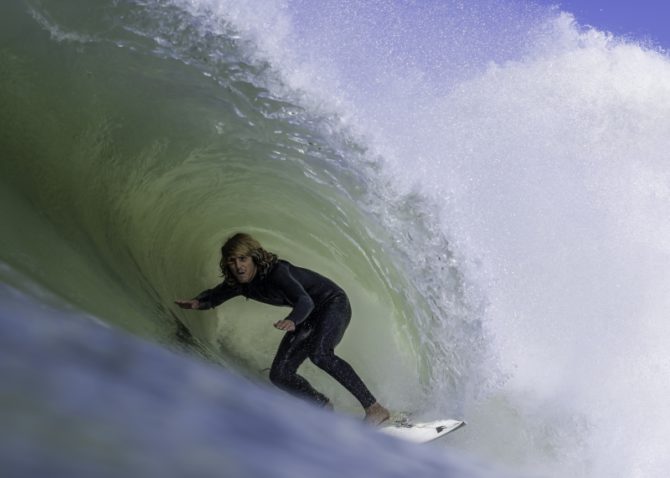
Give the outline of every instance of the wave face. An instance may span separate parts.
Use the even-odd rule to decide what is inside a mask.
[[[72,1],[11,0],[0,7],[1,216],[5,225],[0,253],[2,325],[6,339],[3,384],[10,393],[0,418],[21,440],[3,437],[1,457],[19,473],[30,470],[21,457],[35,456],[64,474],[107,473],[115,459],[125,472],[173,474],[191,466],[208,476],[222,471],[237,476],[362,473],[368,476],[444,475],[444,469],[465,476],[499,476],[502,472],[474,468],[461,452],[515,472],[553,476],[664,477],[670,467],[664,450],[667,386],[659,379],[670,372],[664,346],[670,337],[664,316],[669,304],[670,64],[663,54],[576,25],[569,14],[522,3],[398,2],[229,2],[222,0]],[[338,352],[352,362],[377,396],[394,409],[413,411],[417,417],[463,416],[470,425],[440,445],[446,450],[406,447],[371,433],[345,417],[361,413],[352,397],[308,363],[303,373],[333,399],[345,416],[325,415],[262,385],[280,335],[270,326],[284,311],[235,300],[213,312],[190,313],[173,308],[172,299],[192,296],[218,282],[218,249],[225,238],[237,230],[249,231],[282,257],[335,279],[351,296],[355,316]],[[292,461],[283,456],[285,443],[313,450]],[[52,438],[68,418],[74,421],[62,447]],[[197,453],[192,444],[208,441],[235,450],[219,456],[211,444]],[[81,456],[82,437],[97,437],[95,453]],[[273,441],[245,430],[271,423]],[[182,432],[187,444],[155,438]],[[156,423],[152,432],[142,425],[143,416]],[[145,384],[133,373],[157,377]],[[370,453],[361,454],[361,440],[370,444]],[[269,469],[254,461],[267,455]]]

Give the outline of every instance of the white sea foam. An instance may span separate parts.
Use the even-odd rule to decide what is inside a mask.
[[[65,30],[62,26],[52,20],[47,13],[32,6],[28,4],[27,10],[34,20],[46,30],[48,31],[52,39],[59,42],[89,43],[97,41],[97,37],[77,32]]]

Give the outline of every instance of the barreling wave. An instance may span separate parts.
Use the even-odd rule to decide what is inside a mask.
[[[4,258],[84,310],[137,334],[170,344],[176,327],[180,336],[190,335],[213,356],[255,375],[264,369],[278,337],[264,333],[266,322],[247,319],[272,313],[261,308],[225,308],[221,319],[196,317],[171,308],[171,299],[191,295],[217,282],[216,266],[221,242],[234,231],[243,230],[257,235],[269,250],[334,278],[352,297],[356,319],[343,349],[371,369],[363,372],[377,389],[390,385],[399,409],[425,401],[436,391],[456,397],[465,376],[472,380],[483,350],[482,331],[464,296],[461,274],[444,237],[421,217],[422,201],[417,195],[394,196],[393,188],[378,173],[380,164],[336,117],[308,103],[304,90],[297,89],[268,63],[268,55],[212,6],[196,10],[178,2],[98,2],[57,7],[30,0],[21,26],[49,48],[23,56],[6,50],[3,54],[6,134],[5,181],[13,187],[17,198],[5,203],[8,209],[25,197],[31,204],[13,244],[3,251]],[[444,414],[462,407],[463,395],[445,405]],[[26,246],[24,232],[33,237],[44,237],[47,242]],[[371,357],[367,351],[373,343],[386,344]],[[414,250],[425,256],[418,265]],[[248,350],[253,335],[258,345]],[[239,15],[253,13],[247,5]],[[25,142],[26,134],[39,140]],[[466,333],[459,323],[470,325]]]
[[[355,365],[371,388],[393,408],[431,415],[463,415],[471,425],[449,443],[520,469],[583,476],[633,476],[638,469],[657,477],[664,464],[656,446],[622,446],[632,420],[616,428],[632,409],[659,411],[655,398],[666,389],[638,374],[633,388],[647,392],[641,403],[629,396],[628,364],[667,371],[660,345],[669,334],[660,317],[667,280],[656,266],[667,263],[668,60],[660,53],[575,24],[570,15],[537,7],[480,0],[466,9],[457,1],[421,5],[343,0],[326,5],[303,1],[127,0],[11,0],[0,6],[0,187],[3,227],[0,275],[16,292],[1,291],[8,310],[38,311],[55,300],[72,312],[159,344],[207,359],[261,383],[280,336],[268,325],[283,314],[279,309],[233,301],[211,313],[180,311],[171,303],[219,282],[218,255],[222,241],[236,231],[248,231],[279,256],[330,276],[350,294],[355,315],[339,352]],[[237,383],[172,358],[141,362],[145,347],[83,331],[77,340],[117,344],[156,375],[182,366],[204,377],[197,398],[178,403],[191,411],[212,399],[203,383],[221,380],[225,387]],[[304,373],[343,410],[355,415],[357,406],[343,390],[307,365]],[[608,379],[601,389],[621,400],[605,403],[589,385],[595,376]],[[313,438],[308,430],[286,428],[283,438],[304,443]],[[256,425],[268,418],[246,409],[241,415]],[[26,331],[25,347],[50,344]],[[661,443],[658,429],[649,429],[643,443]],[[649,347],[642,354],[622,338],[638,339]],[[264,402],[266,394],[249,389],[250,403]],[[269,418],[284,424],[280,407],[270,409]],[[45,319],[59,321],[62,314],[46,307]],[[135,378],[119,379],[132,397]],[[73,383],[60,367],[54,382]],[[349,456],[347,445],[336,445],[335,457]],[[122,421],[133,434],[135,414]],[[103,372],[95,379],[113,387]],[[318,438],[317,450],[330,449]]]

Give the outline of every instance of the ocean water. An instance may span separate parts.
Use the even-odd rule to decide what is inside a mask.
[[[6,0],[0,7],[0,277],[0,466],[6,476],[423,476],[664,477],[669,472],[668,440],[670,252],[670,60],[661,52],[576,24],[570,13],[523,2],[293,1],[156,0]],[[383,404],[421,419],[445,416],[465,419],[469,426],[432,445],[414,446],[381,435],[359,423],[362,411],[345,390],[308,363],[300,370],[334,401],[337,413],[326,413],[268,386],[267,371],[281,334],[271,326],[287,311],[237,299],[209,312],[182,311],[171,304],[174,299],[191,297],[218,282],[218,249],[229,234],[248,230],[280,256],[329,276],[346,289],[355,315],[338,353],[351,362]]]

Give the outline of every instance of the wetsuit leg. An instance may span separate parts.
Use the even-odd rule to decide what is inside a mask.
[[[377,401],[368,389],[349,363],[334,354],[334,350],[342,338],[351,318],[351,309],[348,299],[345,295],[337,295],[312,314],[308,320],[314,324],[315,329],[309,338],[309,358],[316,365],[334,378],[351,393],[356,397],[363,407],[367,408]]]
[[[298,368],[308,356],[310,349],[310,338],[314,331],[311,323],[307,322],[298,326],[294,332],[287,332],[281,342],[271,366],[270,377],[271,382],[281,389],[297,396],[311,400],[324,405],[329,402],[328,398],[314,389],[309,382],[297,373]]]

